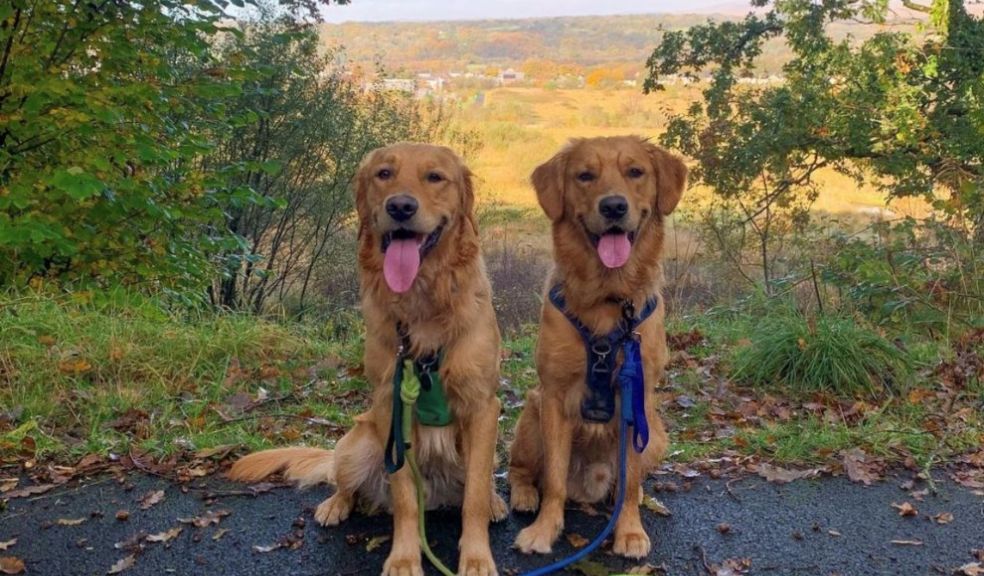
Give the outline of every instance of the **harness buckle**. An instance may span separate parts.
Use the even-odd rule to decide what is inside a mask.
[[[597,358],[591,368],[592,372],[599,372],[604,373],[609,371],[607,357],[612,353],[612,344],[607,340],[599,340],[591,344],[591,351]]]

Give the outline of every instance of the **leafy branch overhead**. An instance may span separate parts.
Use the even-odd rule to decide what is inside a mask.
[[[984,234],[984,63],[984,24],[979,17],[969,14],[962,0],[934,0],[928,6],[906,1],[906,7],[928,17],[923,34],[916,34],[888,25],[864,42],[851,37],[836,40],[827,30],[830,23],[851,19],[885,24],[894,15],[884,0],[754,0],[758,11],[737,22],[712,22],[684,30],[667,32],[647,62],[646,91],[657,90],[672,75],[709,77],[702,103],[694,104],[688,112],[674,117],[663,141],[680,148],[700,162],[695,177],[725,197],[734,197],[757,185],[765,186],[761,206],[788,195],[816,194],[811,178],[816,171],[829,166],[859,179],[866,178],[882,186],[889,197],[922,196],[937,209],[968,223],[979,234]],[[784,67],[784,81],[764,87],[743,86],[738,80],[749,72],[767,41],[777,38],[785,42],[793,57]]]

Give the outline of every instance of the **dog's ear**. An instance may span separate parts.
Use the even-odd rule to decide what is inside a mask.
[[[564,197],[565,183],[564,179],[570,147],[566,147],[549,160],[535,168],[531,176],[531,181],[537,194],[538,201],[545,214],[553,221],[559,221],[563,215],[565,202]]]
[[[353,187],[355,204],[357,214],[361,223],[365,224],[368,220],[371,212],[368,198],[369,187],[372,180],[372,174],[370,174],[370,169],[377,151],[374,150],[369,152],[364,156],[357,169]]]
[[[687,174],[688,170],[682,159],[651,143],[647,142],[644,144],[657,177],[657,192],[655,209],[664,216],[672,213],[679,202],[686,187]]]
[[[462,177],[462,205],[461,210],[468,222],[469,222],[477,235],[478,229],[475,212],[474,213],[475,200],[473,180],[474,176],[472,172],[468,167],[461,163]]]

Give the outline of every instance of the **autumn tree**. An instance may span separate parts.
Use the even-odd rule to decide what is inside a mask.
[[[770,227],[779,213],[791,218],[802,215],[818,192],[814,177],[820,169],[834,169],[882,188],[890,199],[918,195],[947,217],[949,224],[980,243],[984,239],[984,23],[968,12],[963,0],[935,0],[925,5],[905,0],[905,6],[925,15],[924,34],[914,34],[911,27],[889,26],[863,43],[850,38],[835,40],[827,33],[830,22],[849,20],[883,23],[890,14],[885,0],[754,0],[751,5],[760,9],[739,21],[711,23],[666,33],[647,62],[646,91],[659,90],[661,78],[671,74],[709,77],[702,101],[694,104],[686,113],[673,117],[662,141],[698,160],[693,180],[711,186],[720,202],[739,207],[734,226],[754,228],[766,253],[770,245]],[[782,83],[761,88],[739,83],[742,73],[753,68],[766,40],[782,38],[791,54]],[[765,285],[772,281],[767,253],[762,258]]]

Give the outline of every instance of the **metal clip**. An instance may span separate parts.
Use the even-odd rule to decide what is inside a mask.
[[[606,340],[602,340],[592,344],[591,349],[592,353],[598,357],[592,368],[592,372],[608,372],[607,357],[612,353],[612,347],[610,342]]]

